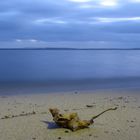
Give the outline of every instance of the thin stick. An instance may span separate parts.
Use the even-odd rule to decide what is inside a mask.
[[[94,120],[95,119],[104,113],[111,110],[116,110],[118,108],[116,107],[114,108],[110,108],[104,111],[93,117],[92,118],[91,120]]]

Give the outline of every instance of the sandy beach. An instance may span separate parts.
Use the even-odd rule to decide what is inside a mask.
[[[0,96],[0,139],[3,140],[55,140],[59,139],[66,140],[83,140],[87,139],[91,140],[95,139],[96,140],[138,140],[140,136],[140,95],[132,93],[132,90],[128,93],[119,91],[105,91],[101,90],[103,91],[81,92],[62,93],[40,94],[13,95],[9,96]],[[77,112],[81,119],[89,119],[93,116],[99,113],[108,108],[117,106],[118,108],[117,110],[108,112],[96,119],[93,125],[86,129],[80,130],[73,132],[67,129],[62,128],[58,128],[53,121],[50,112],[47,110],[51,107],[56,107],[60,109],[62,113],[73,112]]]

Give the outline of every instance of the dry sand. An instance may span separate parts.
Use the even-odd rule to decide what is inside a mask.
[[[65,94],[61,93],[47,94],[43,94],[7,96],[0,96],[0,140],[55,140],[59,139],[66,140],[86,140],[84,139],[93,140],[136,140],[140,139],[140,99],[139,95],[133,94],[127,94],[123,92],[113,93],[115,92],[110,91],[106,93],[102,91],[93,91],[93,93],[86,93],[88,92],[82,93],[67,93]],[[96,119],[94,125],[90,126],[90,128],[77,131],[78,132],[72,132],[66,129],[58,128],[53,122],[51,115],[48,110],[48,108],[53,107],[57,107],[63,112],[78,112],[79,116],[83,119],[89,119],[93,116],[110,107],[115,107],[113,106],[118,106],[118,110],[108,112]],[[92,107],[88,107],[85,105],[92,105]],[[24,114],[23,116],[20,114]]]

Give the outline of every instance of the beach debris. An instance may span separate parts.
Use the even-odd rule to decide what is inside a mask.
[[[86,107],[90,108],[94,107],[94,105],[86,105]]]
[[[118,108],[116,107],[114,108],[110,108],[102,112],[95,116],[94,116],[89,120],[81,120],[78,115],[77,113],[61,114],[59,109],[55,108],[50,108],[49,110],[52,116],[55,123],[60,127],[69,129],[73,131],[75,131],[81,129],[87,128],[92,124],[94,123],[94,119],[98,118],[99,116],[108,111],[112,110],[116,110]]]
[[[117,132],[120,132],[119,128],[118,130],[117,128]]]
[[[28,116],[35,115],[37,113],[34,111],[27,113],[22,113],[18,115],[6,115],[0,119],[8,119],[18,117],[24,116]]]
[[[47,112],[42,112],[38,113],[34,111],[26,113],[23,111],[21,112],[23,113],[16,115],[6,115],[0,119],[11,119],[17,117],[31,116],[33,115],[40,114],[47,114]]]
[[[67,130],[65,130],[65,133],[69,133],[69,131]]]
[[[120,100],[124,99],[125,98],[121,96],[117,98],[119,99]]]
[[[136,126],[134,125],[132,125],[129,127],[133,128]]]
[[[3,119],[7,119],[11,117],[7,115],[6,114],[3,118]]]

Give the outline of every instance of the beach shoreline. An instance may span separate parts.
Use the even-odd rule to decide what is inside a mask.
[[[13,96],[5,95],[0,95],[0,135],[2,140],[29,140],[33,139],[40,140],[54,140],[59,139],[70,140],[74,139],[79,140],[89,139],[106,140],[117,140],[119,139],[124,140],[128,139],[135,140],[139,139],[140,135],[139,133],[140,129],[140,117],[140,97],[139,90],[130,89],[128,90],[118,90],[110,89],[106,90],[82,91],[76,91],[65,93],[61,93],[33,94],[29,94],[11,95]],[[78,132],[72,132],[66,129],[62,128],[58,128],[53,121],[48,109],[55,107],[59,108],[63,113],[72,112],[77,112],[81,119],[89,119],[93,116],[108,108],[117,106],[119,108],[115,111],[108,112],[102,116],[96,119],[94,125],[90,126],[90,128],[77,131]],[[92,107],[88,107],[89,104]]]

